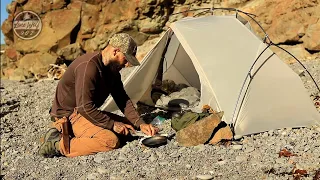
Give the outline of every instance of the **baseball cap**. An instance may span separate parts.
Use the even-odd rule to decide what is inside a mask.
[[[121,52],[125,54],[126,59],[132,66],[136,66],[140,65],[140,64],[136,57],[137,48],[137,44],[136,43],[130,35],[126,33],[116,33],[118,34],[114,34],[109,40],[109,45],[110,45],[116,48],[119,48]]]

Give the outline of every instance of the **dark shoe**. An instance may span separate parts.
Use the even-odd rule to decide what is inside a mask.
[[[44,143],[40,146],[40,148],[38,152],[41,156],[49,158],[56,156],[62,155],[61,154],[59,150],[59,143],[61,139],[61,133],[55,128],[50,128],[45,135],[44,139]]]

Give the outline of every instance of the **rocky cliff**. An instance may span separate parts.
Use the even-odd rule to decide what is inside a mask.
[[[132,35],[138,44],[138,59],[142,59],[163,32],[169,27],[171,23],[186,16],[192,16],[202,11],[195,11],[174,15],[172,14],[192,9],[206,7],[231,7],[255,14],[256,18],[267,32],[273,42],[282,46],[303,60],[320,58],[320,0],[81,0],[16,0],[7,6],[8,18],[2,25],[2,30],[5,36],[6,49],[1,63],[2,69],[2,78],[17,79],[19,80],[32,77],[45,77],[51,64],[68,64],[76,57],[86,52],[91,52],[104,48],[110,35],[117,32],[126,32]],[[32,40],[22,40],[13,33],[12,24],[14,17],[23,10],[30,10],[37,13],[42,21],[42,29],[40,34]],[[291,58],[277,49],[274,50],[287,62],[291,62]],[[263,38],[263,34],[257,25],[251,21],[254,30]],[[217,10],[213,14],[230,14],[230,12]]]

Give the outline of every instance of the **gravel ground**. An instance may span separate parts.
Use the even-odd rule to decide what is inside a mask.
[[[48,111],[52,101],[57,83],[57,81],[46,80],[37,82],[23,82],[1,81],[1,176],[5,179],[132,179],[196,179],[199,174],[202,179],[206,178],[223,179],[293,179],[292,169],[302,169],[307,171],[307,175],[300,177],[304,179],[311,179],[315,176],[316,170],[320,169],[320,127],[275,130],[259,134],[244,137],[239,141],[234,141],[230,147],[203,145],[187,148],[178,146],[174,138],[165,146],[152,149],[141,146],[138,140],[127,143],[123,148],[108,152],[87,156],[72,158],[61,157],[48,159],[43,158],[37,155],[41,137],[46,131],[50,124]],[[304,62],[306,66],[320,85],[320,60]],[[302,68],[295,64],[290,66],[300,74],[310,94],[315,94],[315,87],[307,77],[302,75]],[[285,147],[297,156],[287,157],[279,157],[279,151]],[[164,132],[169,134],[173,132],[171,128],[169,119],[162,126]]]

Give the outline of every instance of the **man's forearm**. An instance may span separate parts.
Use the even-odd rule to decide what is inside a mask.
[[[123,112],[126,117],[135,127],[139,128],[141,124],[144,124],[145,123],[143,119],[141,118],[140,117],[140,116],[133,104],[131,100],[127,100],[125,110],[124,108],[124,112]]]

